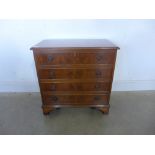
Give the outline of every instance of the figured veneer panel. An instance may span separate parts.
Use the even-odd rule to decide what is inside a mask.
[[[115,59],[115,50],[113,49],[76,49],[77,50],[69,49],[43,49],[39,50],[35,50],[38,51],[35,55],[37,63],[37,64],[42,65],[55,65],[60,64],[58,65],[75,64],[113,64]]]
[[[112,68],[99,68],[93,69],[89,68],[79,69],[75,68],[67,69],[63,69],[60,68],[56,69],[40,69],[39,72],[39,78],[42,79],[73,79],[71,78],[80,79],[87,79],[91,77],[92,78],[98,78],[111,79],[112,77],[112,70],[113,72]]]
[[[61,104],[66,105],[73,105],[71,104],[75,105],[78,104],[78,105],[82,104],[87,105],[95,105],[99,104],[100,105],[104,105],[108,104],[108,102],[109,96],[107,95],[71,95],[67,94],[69,95],[45,95],[43,96],[43,100],[44,100],[46,105],[57,105]]]
[[[33,51],[36,67],[42,100],[42,105],[43,113],[46,114],[58,107],[95,107],[104,113],[108,113],[110,108],[109,102],[111,91],[117,51],[119,48],[109,41],[102,39],[64,39],[66,40],[59,39],[54,40],[45,40],[36,45],[31,48]]]
[[[110,90],[111,82],[83,82],[83,83],[79,81],[80,82],[73,83],[69,82],[63,83],[41,83],[40,85],[42,90],[45,91],[101,91],[110,92]]]

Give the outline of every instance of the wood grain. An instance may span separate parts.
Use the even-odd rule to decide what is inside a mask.
[[[118,47],[106,40],[50,40],[46,40],[42,42],[31,48],[33,51],[36,67],[40,89],[42,99],[42,103],[43,113],[46,114],[58,107],[96,107],[102,112],[108,114],[110,105],[109,103],[112,85],[113,77],[115,66],[116,56]]]

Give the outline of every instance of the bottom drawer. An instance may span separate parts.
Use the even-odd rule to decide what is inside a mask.
[[[105,94],[107,95],[100,94],[98,95],[94,94],[96,95],[84,95],[86,94],[82,95],[83,94],[77,95],[65,95],[67,94],[63,95],[64,94],[58,95],[51,95],[47,94],[49,95],[43,95],[43,98],[44,104],[49,105],[51,104],[56,105],[106,105],[110,103],[108,103],[109,99],[109,95]]]

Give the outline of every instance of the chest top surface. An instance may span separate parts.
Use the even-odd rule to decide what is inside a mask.
[[[49,40],[44,40],[35,45],[31,47],[31,50],[42,48],[94,48],[111,49],[119,49],[119,47],[114,44],[110,41],[106,39],[47,39]]]

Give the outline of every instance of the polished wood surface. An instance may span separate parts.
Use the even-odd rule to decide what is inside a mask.
[[[101,78],[108,79],[112,78],[112,68],[102,68],[90,69],[92,68],[84,69],[75,68],[69,69],[64,69],[58,68],[60,69],[45,69],[39,70],[39,75],[40,79],[75,79],[73,78],[78,79],[87,79],[91,77],[92,78]]]
[[[37,49],[34,51],[38,51],[35,54],[35,55],[37,62],[38,65],[55,65],[60,64],[58,65],[77,64],[113,64],[115,59],[115,49]]]
[[[75,95],[65,94],[67,95],[63,94],[62,95],[58,94],[60,95],[43,95],[43,98],[45,105],[55,105],[53,104],[59,105],[57,104],[62,105],[82,105],[80,104],[85,105],[104,105],[108,104],[108,100],[109,96],[104,94],[105,95],[85,95],[81,94]]]
[[[44,40],[32,47],[30,48],[33,49],[40,48],[38,49],[45,48],[75,48],[73,49],[78,48],[97,48],[108,49],[106,48],[113,49],[119,49],[119,47],[115,45],[110,41],[106,39],[46,39],[48,40]]]
[[[33,51],[37,72],[41,95],[43,104],[42,103],[43,113],[46,114],[58,107],[94,107],[98,108],[101,112],[108,113],[110,105],[109,104],[110,97],[113,78],[116,56],[117,51],[118,47],[113,44],[109,41],[105,40],[90,40],[92,39],[86,40],[83,39],[79,40],[67,40],[45,40],[30,49],[34,50]]]
[[[110,92],[110,83],[112,82],[85,82],[87,81],[83,82],[79,81],[77,82],[71,82],[63,83],[65,82],[53,83],[55,82],[49,83],[40,83],[40,86],[43,91],[51,91],[55,92],[56,90],[57,92],[64,91],[69,91],[67,90],[74,91],[101,91]]]

